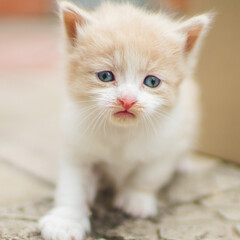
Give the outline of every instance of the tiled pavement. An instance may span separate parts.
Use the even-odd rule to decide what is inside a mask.
[[[54,23],[50,24],[46,20],[25,22],[0,23],[0,49],[4,55],[0,55],[0,239],[41,239],[37,227],[37,221],[52,205],[53,183],[56,176],[59,135],[58,130],[61,88],[61,69],[58,63],[57,45],[58,35]],[[110,207],[111,193],[106,192],[101,193],[92,212],[92,217],[93,230],[88,239],[129,240],[240,240],[240,172],[239,167],[207,156],[196,155],[192,158],[195,166],[191,173],[179,173],[172,181],[159,195],[159,213],[157,217],[147,220],[133,219]],[[20,58],[16,52],[22,53]]]
[[[109,240],[219,240],[240,240],[240,170],[238,166],[223,162],[219,160],[204,156],[198,155],[194,155],[193,162],[201,161],[206,165],[191,173],[178,173],[169,185],[159,195],[159,214],[155,218],[144,220],[131,218],[112,208],[111,205],[111,192],[107,191],[100,194],[92,211],[91,217],[92,221],[93,229],[87,239],[88,240],[104,239]],[[0,181],[4,180],[8,185],[5,190],[5,202],[1,200],[0,215],[0,239],[12,240],[13,239],[41,239],[37,226],[38,219],[51,208],[52,204],[51,194],[53,189],[52,186],[30,174],[25,173],[6,164],[0,163],[1,168],[5,173],[4,175],[0,174]]]

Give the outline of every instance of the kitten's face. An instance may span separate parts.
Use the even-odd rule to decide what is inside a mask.
[[[162,18],[147,14],[129,6],[118,6],[118,9],[113,9],[114,6],[106,5],[93,13],[88,23],[83,26],[78,26],[76,30],[77,34],[74,44],[70,47],[68,59],[68,68],[69,77],[68,85],[71,96],[84,107],[86,107],[86,113],[106,120],[114,124],[128,126],[145,120],[162,118],[177,102],[178,86],[185,77],[186,67],[184,60],[184,51],[185,39],[176,31],[176,27],[163,17]]]

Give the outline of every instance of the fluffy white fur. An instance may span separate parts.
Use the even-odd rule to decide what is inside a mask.
[[[196,85],[192,78],[192,72],[201,40],[205,33],[210,20],[208,15],[199,16],[184,22],[174,21],[162,13],[156,14],[150,13],[127,4],[117,5],[106,3],[96,10],[89,13],[68,2],[60,2],[61,17],[66,29],[66,96],[63,126],[65,141],[61,159],[61,165],[54,209],[40,220],[40,229],[45,240],[83,240],[86,233],[90,231],[89,214],[89,208],[93,203],[98,188],[99,178],[101,174],[107,175],[111,180],[116,190],[116,195],[113,201],[114,206],[121,209],[132,216],[143,217],[153,216],[157,213],[156,192],[169,181],[176,167],[178,161],[187,157],[195,138],[198,115],[197,99],[198,93]],[[123,108],[117,99],[128,96],[132,97],[138,101],[130,110],[135,114],[135,118],[123,117],[117,117],[113,114]],[[158,76],[162,81],[159,87],[154,90],[142,85],[145,76],[150,74]],[[104,83],[97,79],[96,73],[104,70],[110,70],[114,72],[116,78],[115,83]]]

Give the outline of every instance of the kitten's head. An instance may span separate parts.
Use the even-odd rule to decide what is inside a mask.
[[[74,100],[91,111],[92,115],[104,118],[114,124],[127,126],[148,118],[159,118],[177,103],[178,89],[182,81],[190,75],[193,68],[201,40],[211,19],[206,15],[198,16],[184,22],[178,22],[161,13],[150,13],[127,4],[119,4],[105,3],[94,11],[90,12],[84,10],[71,3],[63,1],[60,5],[62,19],[65,27],[67,46],[67,68],[68,87],[70,95]]]

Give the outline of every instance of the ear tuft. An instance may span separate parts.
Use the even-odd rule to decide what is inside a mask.
[[[71,44],[74,44],[75,40],[77,37],[77,25],[82,26],[88,22],[89,20],[90,22],[90,17],[87,11],[84,10],[79,8],[79,7],[72,3],[64,0],[65,1],[59,1],[59,6],[60,16],[64,24],[67,36],[70,41]]]
[[[212,21],[214,17],[214,14],[204,14],[192,18],[188,20],[181,24],[179,31],[185,35],[186,36],[185,49],[185,53],[189,54],[190,53],[191,53],[198,43],[200,43],[202,39],[206,34],[210,24]]]

